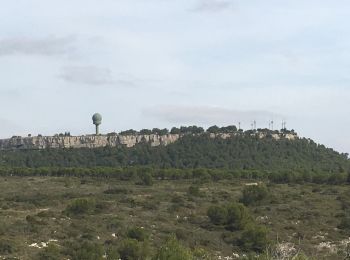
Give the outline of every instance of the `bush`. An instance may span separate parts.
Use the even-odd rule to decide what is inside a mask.
[[[239,203],[233,203],[223,206],[213,206],[208,209],[207,214],[211,222],[216,225],[226,225],[227,228],[231,230],[241,230],[245,228],[249,224],[253,221],[253,220],[247,208],[243,205]]]
[[[241,238],[239,240],[239,244],[246,250],[252,250],[258,252],[263,252],[266,248],[268,245],[267,233],[267,229],[265,227],[261,226],[253,225],[251,225],[246,228],[242,234]]]
[[[62,255],[60,254],[60,250],[58,246],[51,244],[49,244],[47,248],[43,249],[38,255],[38,259],[41,260],[58,260],[62,259]]]
[[[134,227],[129,229],[128,228],[127,235],[129,238],[134,239],[138,241],[143,241],[147,240],[148,236],[148,235],[144,229],[138,227]]]
[[[73,201],[67,206],[67,207],[65,211],[67,215],[79,215],[88,214],[92,213],[95,209],[95,201],[91,199],[77,199]]]
[[[243,195],[241,199],[241,202],[245,205],[257,205],[263,200],[267,198],[268,194],[268,190],[266,186],[261,184],[260,185],[254,186],[245,186],[243,190]]]
[[[94,243],[88,242],[83,242],[83,243],[78,246],[80,247],[75,247],[71,253],[71,259],[74,260],[83,260],[81,259],[88,260],[101,260],[103,259],[104,251],[102,246]]]
[[[239,203],[233,203],[227,206],[227,224],[229,229],[234,230],[240,230],[244,229],[247,225],[251,223],[253,220],[247,208],[243,205]]]
[[[146,172],[146,173],[139,174],[139,179],[140,179],[136,184],[140,185],[151,186],[153,185],[153,179],[150,173]]]
[[[2,239],[0,241],[0,254],[10,254],[14,253],[15,250],[13,246],[11,241]]]
[[[143,244],[134,239],[126,239],[122,241],[121,245],[118,250],[121,259],[126,260],[137,260],[146,259],[148,254],[147,250]]]
[[[181,245],[178,240],[174,237],[171,237],[158,251],[156,255],[153,259],[154,260],[193,260],[194,258],[190,250]]]
[[[212,223],[216,225],[225,225],[227,222],[227,210],[225,207],[221,206],[212,206],[208,209],[207,214],[207,215]]]
[[[199,186],[197,186],[191,185],[188,190],[188,194],[192,196],[198,197],[202,195],[201,194],[200,191]]]
[[[338,228],[345,230],[350,230],[350,217],[345,217],[341,219],[341,223],[339,224]]]

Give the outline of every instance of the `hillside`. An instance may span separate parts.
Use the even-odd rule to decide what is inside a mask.
[[[245,259],[275,260],[280,259],[346,259],[350,246],[349,161],[347,154],[342,154],[304,138],[289,139],[282,133],[269,133],[262,135],[249,131],[232,133],[216,132],[207,132],[183,134],[176,142],[154,146],[149,142],[141,142],[131,147],[120,145],[113,147],[54,149],[17,149],[0,151],[0,214],[5,217],[0,220],[0,259],[65,259],[80,260],[123,259],[168,260],[173,259],[196,260]]]
[[[346,154],[341,154],[322,145],[317,144],[309,139],[300,138],[293,140],[283,138],[278,140],[268,136],[264,138],[248,135],[237,135],[227,138],[218,137],[214,138],[209,133],[198,135],[185,135],[177,141],[166,146],[161,145],[154,147],[148,143],[141,143],[131,147],[121,146],[90,149],[56,149],[34,150],[20,150],[0,151],[0,166],[7,167],[94,167],[98,166],[111,167],[142,166],[150,166],[158,168],[201,168],[241,170],[261,170],[276,171],[291,170],[299,172],[311,172],[337,173],[347,172],[349,168],[349,161]]]

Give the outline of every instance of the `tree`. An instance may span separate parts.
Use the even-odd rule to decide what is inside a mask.
[[[179,128],[175,127],[171,128],[171,129],[170,133],[173,134],[180,134],[181,132]]]
[[[131,227],[133,228],[129,228],[127,232],[127,236],[132,239],[134,239],[138,241],[143,241],[147,240],[148,236],[145,230],[141,228],[137,227]]]
[[[221,127],[219,131],[223,133],[232,133],[237,132],[237,127],[233,125],[225,127]]]
[[[252,223],[253,220],[247,208],[243,205],[239,203],[232,203],[227,206],[227,223],[226,223],[229,229],[234,230],[243,230],[248,224]]]
[[[103,257],[104,251],[102,246],[91,242],[83,242],[81,245],[72,252],[72,260],[82,260],[80,259],[89,260],[101,260],[105,259]]]
[[[243,195],[241,199],[241,202],[245,205],[256,205],[258,204],[268,196],[268,190],[265,184],[259,184],[259,185],[247,186],[244,187],[243,191]]]
[[[153,260],[194,260],[194,258],[190,250],[181,245],[174,235],[164,244],[166,245],[161,246]]]
[[[140,129],[140,134],[143,135],[148,135],[152,134],[152,130],[146,129],[142,129],[141,131]]]
[[[225,207],[221,206],[212,206],[208,209],[207,214],[207,215],[212,223],[216,225],[225,225],[227,222],[227,210]]]
[[[253,225],[251,225],[246,228],[242,234],[241,238],[239,240],[239,244],[246,250],[252,250],[258,252],[262,252],[265,250],[269,243],[267,236],[267,230],[265,227],[261,226]]]
[[[127,239],[123,240],[118,250],[121,259],[126,260],[139,260],[146,259],[147,255],[146,251],[144,249],[143,244],[134,239]]]
[[[137,133],[137,131],[133,129],[131,129],[124,131],[120,132],[120,135],[136,135]]]
[[[207,129],[207,132],[212,133],[219,133],[220,129],[218,126],[215,125],[210,127]]]

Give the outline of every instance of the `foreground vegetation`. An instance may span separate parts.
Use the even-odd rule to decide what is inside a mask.
[[[178,141],[168,146],[152,147],[148,144],[137,145],[133,148],[119,147],[112,148],[27,151],[0,151],[0,259],[50,259],[93,260],[108,259],[139,260],[262,259],[350,259],[350,189],[350,164],[347,154],[341,154],[307,139],[291,141],[286,139],[276,140],[268,136],[262,140],[250,132],[241,132],[233,138],[209,138],[210,133],[237,131],[234,127],[221,128],[213,127],[202,135],[204,129],[191,127],[171,130],[186,135]]]
[[[144,259],[221,259],[248,258],[257,256],[262,259],[290,259],[296,255],[302,259],[344,259],[348,253],[350,222],[350,192],[347,184],[335,185],[307,183],[293,183],[283,184],[237,178],[216,179],[208,178],[209,173],[196,171],[198,178],[176,179],[160,179],[147,173],[147,169],[143,169],[144,173],[129,179],[84,176],[76,177],[4,176],[0,178],[0,259]]]

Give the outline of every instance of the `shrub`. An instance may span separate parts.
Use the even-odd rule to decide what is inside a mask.
[[[225,207],[221,206],[212,206],[208,209],[207,214],[207,215],[212,223],[216,225],[225,225],[227,222],[227,210]]]
[[[240,230],[244,229],[247,225],[253,221],[253,220],[247,208],[243,205],[239,203],[233,203],[223,206],[213,206],[208,209],[207,214],[211,222],[216,225],[226,225],[227,228],[231,230]]]
[[[171,200],[171,202],[176,204],[183,205],[184,205],[184,201],[185,202],[183,198],[179,195],[174,195]]]
[[[246,250],[252,250],[258,252],[263,252],[266,248],[268,245],[267,233],[267,229],[265,227],[261,226],[253,225],[251,225],[246,228],[242,234],[241,238],[239,240],[239,244]]]
[[[260,185],[254,186],[245,186],[243,190],[243,195],[241,199],[241,202],[245,205],[255,205],[259,204],[262,200],[266,199],[268,195],[268,190],[266,186],[261,184]]]
[[[153,179],[150,173],[148,172],[143,173],[139,174],[139,179],[140,179],[136,184],[140,185],[151,186],[153,185]]]
[[[88,214],[92,213],[95,209],[95,201],[91,199],[75,199],[77,200],[73,200],[67,207],[65,211],[67,215],[79,215]]]
[[[122,241],[121,245],[118,250],[119,254],[121,259],[126,260],[139,260],[144,259],[146,258],[146,254],[145,256],[143,246],[141,243],[134,239],[126,239]]]
[[[53,244],[50,244],[38,254],[38,259],[41,260],[58,260],[62,259],[62,254],[61,256],[59,247]]]
[[[341,220],[341,222],[338,227],[338,228],[343,229],[350,230],[350,217],[343,217]]]
[[[102,246],[91,242],[86,242],[86,241],[81,244],[79,244],[73,245],[73,248],[70,248],[70,252],[68,253],[71,255],[71,259],[74,260],[82,260],[80,259],[89,260],[101,260],[103,259],[104,251]]]
[[[253,220],[247,208],[243,205],[239,203],[233,203],[227,206],[227,222],[226,224],[228,225],[229,229],[237,230],[241,230],[245,228],[248,224],[250,224]]]
[[[171,237],[158,251],[156,255],[153,259],[154,260],[193,260],[194,258],[190,250],[181,245],[178,240],[174,237]]]
[[[188,194],[192,196],[198,197],[202,195],[201,194],[200,191],[199,186],[191,185],[188,190]]]
[[[144,229],[138,227],[134,227],[129,229],[128,228],[127,235],[129,238],[134,239],[138,241],[143,241],[147,240],[148,236],[148,235]]]
[[[13,246],[11,241],[2,239],[0,241],[0,254],[10,254],[14,253],[15,250]]]

